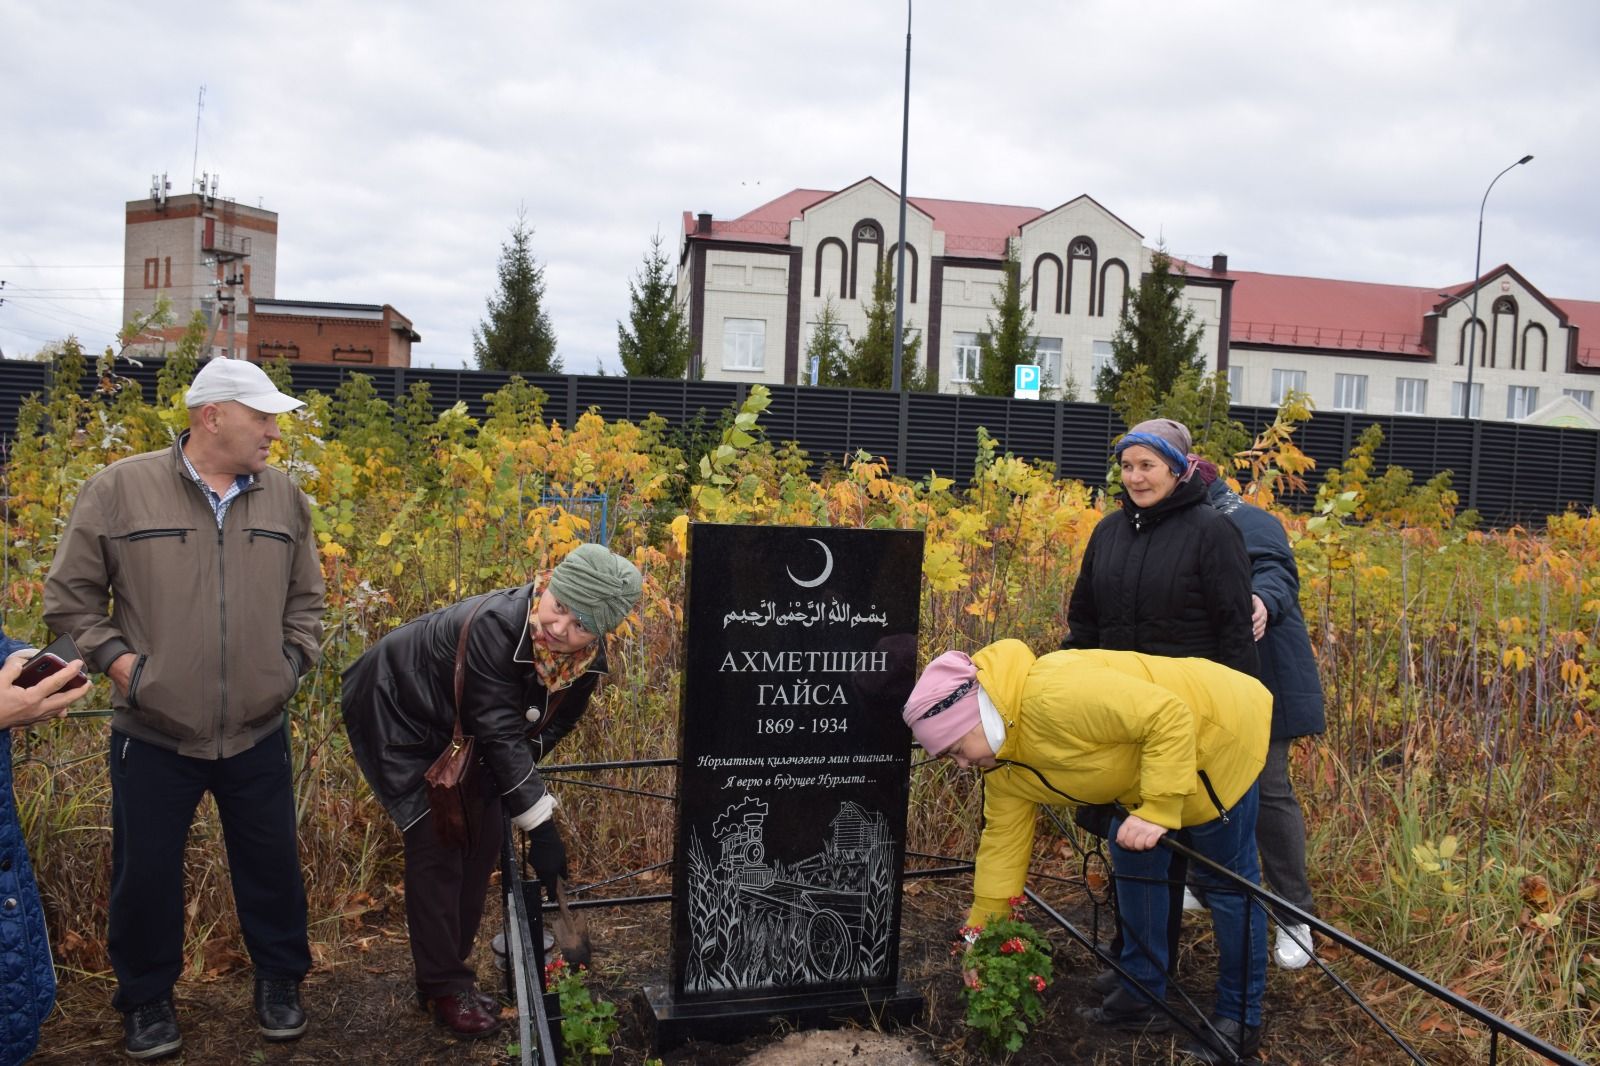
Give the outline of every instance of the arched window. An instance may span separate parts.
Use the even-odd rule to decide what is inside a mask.
[[[1469,319],[1461,328],[1459,342],[1457,365],[1466,365],[1469,346],[1474,348],[1478,366],[1485,366],[1487,362],[1487,331],[1481,319]],[[1475,331],[1476,341],[1472,340],[1469,331]]]
[[[908,282],[909,288],[908,303],[917,303],[917,290],[919,275],[919,260],[917,250],[913,244],[907,244],[906,249],[906,257],[909,265],[908,270]],[[892,280],[898,259],[899,242],[895,242],[888,250],[886,263]]]
[[[1101,269],[1099,276],[1099,296],[1094,312],[1096,316],[1104,317],[1106,300],[1114,281],[1118,282],[1118,303],[1117,312],[1118,316],[1126,308],[1130,287],[1130,276],[1126,264],[1118,258],[1107,259]]]
[[[822,282],[828,250],[831,246],[837,249],[839,280],[837,295],[841,298],[846,297],[849,253],[843,242],[835,237],[826,237],[818,243],[815,255],[815,267],[814,296],[821,298],[824,294]]]
[[[1061,260],[1055,254],[1046,252],[1038,256],[1033,266],[1030,298],[1032,311],[1037,312],[1039,308],[1039,295],[1041,291],[1041,279],[1046,277],[1053,287],[1053,313],[1059,314],[1062,310],[1062,298],[1063,270]]]
[[[1541,372],[1548,372],[1548,334],[1544,327],[1537,323],[1529,323],[1523,330],[1521,348],[1524,369],[1530,355],[1534,357]]]
[[[1504,348],[1509,369],[1525,369],[1525,352],[1519,354],[1517,342],[1518,308],[1515,299],[1510,296],[1500,296],[1493,302],[1491,315],[1489,367],[1498,366],[1498,355]]]
[[[853,228],[851,246],[851,258],[849,274],[850,298],[855,300],[858,295],[859,271],[864,251],[863,245],[871,246],[872,257],[870,268],[873,273],[867,277],[867,284],[871,285],[882,262],[883,246],[883,229],[879,223],[871,219],[864,219],[857,222]]]
[[[1079,235],[1068,242],[1065,289],[1065,308],[1067,315],[1072,313],[1073,297],[1080,285],[1087,287],[1086,299],[1079,303],[1084,313],[1093,315],[1095,307],[1096,283],[1098,252],[1095,242],[1090,237]],[[1080,272],[1080,264],[1084,269]]]

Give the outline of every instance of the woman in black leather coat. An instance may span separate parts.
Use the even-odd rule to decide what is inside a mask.
[[[631,563],[597,545],[583,545],[530,584],[473,597],[418,618],[385,636],[344,672],[342,710],[354,757],[379,800],[401,828],[404,838],[407,915],[419,1003],[431,1007],[436,1022],[460,1036],[482,1036],[498,1028],[492,999],[479,992],[469,959],[484,907],[489,878],[500,853],[502,809],[529,838],[532,861],[540,880],[550,885],[565,866],[565,851],[552,819],[555,804],[536,768],[536,761],[575,726],[607,666],[603,635],[618,625],[637,602],[642,579]],[[456,717],[454,671],[462,631],[465,626],[465,681],[460,710],[462,730],[475,738],[484,803],[476,835],[464,851],[439,840],[429,813],[425,772],[452,741]]]

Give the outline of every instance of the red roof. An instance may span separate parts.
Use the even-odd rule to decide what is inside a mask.
[[[1311,348],[1352,349],[1418,356],[1432,355],[1422,344],[1421,328],[1424,316],[1441,302],[1439,287],[1415,287],[1236,271],[1228,271],[1234,282],[1229,341],[1288,345]]]
[[[1422,324],[1427,314],[1449,301],[1440,294],[1470,292],[1470,282],[1441,287],[1416,287],[1236,271],[1224,275],[1235,280],[1229,343],[1279,344],[1303,348],[1356,350],[1425,357],[1433,354],[1422,346]],[[1579,331],[1578,364],[1600,368],[1600,301],[1549,300]],[[1210,271],[1190,265],[1190,272],[1219,277]],[[1510,268],[1501,266],[1483,276],[1487,279]]]
[[[1016,234],[1022,224],[1043,214],[1039,208],[915,197],[908,197],[908,202],[931,217],[935,228],[946,233],[946,254],[999,259],[1005,257],[1005,239]],[[795,189],[735,219],[712,221],[711,239],[728,239],[746,242],[788,244],[789,222],[811,207],[837,194],[831,190]],[[697,237],[694,213],[684,212],[684,230],[692,238]]]
[[[908,197],[908,202],[915,205],[933,218],[935,228],[946,233],[946,254],[982,258],[1003,259],[1006,253],[1006,239],[1018,233],[1022,225],[1044,213],[1041,209],[1027,206],[1004,205],[915,197]]]
[[[1578,340],[1577,361],[1580,365],[1600,369],[1600,302],[1559,299],[1553,301],[1569,315],[1569,326],[1578,328]]]

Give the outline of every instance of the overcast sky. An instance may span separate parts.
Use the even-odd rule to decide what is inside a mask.
[[[733,218],[794,187],[838,189],[870,174],[898,188],[906,5],[878,0],[434,3],[308,0],[196,6],[0,0],[0,349],[17,357],[72,332],[98,351],[120,323],[124,201],[146,197],[152,173],[168,172],[175,193],[190,191],[199,85],[207,86],[194,171],[221,172],[220,194],[279,212],[277,297],[395,305],[421,332],[415,365],[470,365],[471,333],[493,288],[500,245],[524,204],[566,370],[616,370],[616,321],[627,314],[627,285],[657,229],[676,247],[685,209]],[[1600,5],[1590,0],[1346,0],[1313,4],[1290,0],[1001,0],[991,5],[921,0],[913,24],[909,193],[1050,208],[1085,193],[1181,257],[1227,253],[1234,269],[1442,287],[1471,277],[1479,202],[1495,173],[1527,152],[1537,157],[1496,185],[1484,220],[1483,267],[1509,261],[1548,296],[1600,300],[1600,75]]]

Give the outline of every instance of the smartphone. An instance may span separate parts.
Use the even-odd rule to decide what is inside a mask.
[[[64,634],[28,660],[14,683],[16,687],[31,688],[59,671],[73,660],[82,658],[71,636]],[[66,683],[59,691],[71,691],[89,683],[89,675],[80,667],[77,676]]]

